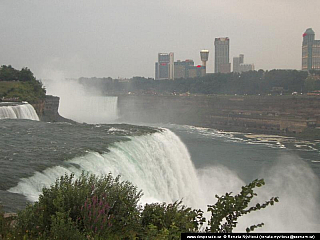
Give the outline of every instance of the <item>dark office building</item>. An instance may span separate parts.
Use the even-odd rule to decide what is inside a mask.
[[[159,53],[158,56],[158,62],[155,63],[155,78],[156,80],[160,80],[167,79],[174,80],[174,53]]]

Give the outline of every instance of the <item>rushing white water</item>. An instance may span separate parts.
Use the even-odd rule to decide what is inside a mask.
[[[44,83],[47,89],[47,94],[55,95],[60,97],[59,109],[59,113],[64,117],[78,122],[83,123],[83,122],[92,124],[101,123],[114,123],[118,118],[118,110],[117,105],[118,101],[118,97],[114,96],[105,96],[100,92],[93,92],[87,89],[76,80],[67,80],[60,76],[61,77],[54,76],[54,80],[49,81],[44,79]]]
[[[27,119],[39,121],[39,118],[37,114],[32,105],[31,105],[27,103],[23,104],[11,105],[8,106],[0,105],[0,119]]]
[[[114,143],[114,146],[110,147],[110,152],[103,154],[91,152],[82,157],[78,157],[68,161],[68,163],[75,163],[64,166],[59,166],[47,169],[43,172],[36,172],[32,177],[21,180],[16,187],[10,189],[11,192],[24,194],[30,201],[36,201],[43,187],[52,185],[57,178],[65,173],[69,173],[74,172],[76,176],[79,176],[83,170],[98,175],[108,174],[110,172],[115,176],[120,174],[124,180],[128,180],[143,190],[144,194],[142,201],[147,202],[161,201],[170,202],[183,199],[186,204],[194,206],[199,206],[200,185],[188,151],[185,146],[175,134],[167,130],[149,135],[133,137],[131,141]],[[75,164],[80,168],[75,168]]]
[[[118,97],[89,96],[83,95],[82,97],[71,99],[63,97],[60,97],[60,102],[59,113],[63,116],[78,122],[84,122],[93,124],[98,123],[111,123],[115,122],[118,118],[118,111],[117,107]]]
[[[185,205],[206,210],[206,204],[214,204],[216,194],[221,195],[227,192],[237,193],[245,183],[240,179],[236,173],[223,166],[217,165],[212,165],[203,169],[195,169],[187,149],[177,136],[169,130],[165,129],[163,131],[145,136],[131,137],[131,141],[119,142],[110,147],[110,152],[102,154],[90,152],[84,156],[75,158],[68,161],[62,166],[49,168],[42,172],[36,172],[32,177],[23,179],[17,185],[8,191],[23,194],[31,201],[36,201],[44,186],[50,186],[61,175],[73,172],[78,177],[83,170],[98,175],[103,175],[110,172],[114,175],[120,174],[123,180],[129,180],[145,193],[141,203],[160,201],[171,202],[182,199]],[[262,222],[266,224],[260,231],[283,232],[316,232],[320,229],[318,220],[319,212],[317,199],[319,188],[319,180],[314,174],[308,165],[304,163],[297,157],[285,155],[278,159],[277,164],[271,168],[261,173],[261,177],[266,180],[266,186],[258,189],[258,197],[253,201],[263,202],[273,196],[277,196],[281,199],[277,204],[239,219],[239,224],[236,230],[243,231],[250,225]]]
[[[272,196],[279,196],[279,200],[280,202],[263,210],[251,213],[241,218],[239,222],[238,229],[245,229],[245,227],[262,222],[265,224],[263,228],[255,230],[259,232],[319,232],[319,213],[320,215],[318,199],[319,191],[319,180],[307,164],[301,161],[297,156],[291,155],[282,155],[274,166],[262,173],[261,174],[266,181],[266,185],[260,189],[259,188],[255,190],[258,195],[253,201],[253,203],[261,202],[261,203],[267,200]]]

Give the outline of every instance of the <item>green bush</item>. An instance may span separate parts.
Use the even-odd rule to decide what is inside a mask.
[[[136,234],[137,229],[139,229],[139,216],[140,210],[137,204],[142,194],[130,183],[125,181],[121,182],[119,177],[113,178],[110,174],[104,177],[98,178],[93,175],[82,174],[79,179],[75,179],[72,173],[70,176],[66,175],[57,180],[55,184],[49,188],[44,188],[42,193],[39,197],[39,201],[34,204],[29,206],[19,214],[18,225],[20,235],[27,233],[31,237],[38,237],[44,234],[50,235],[53,219],[57,220],[57,213],[63,214],[65,220],[61,223],[61,216],[55,224],[69,224],[71,220],[76,225],[79,231],[87,235],[112,235],[121,232],[122,236],[131,236]],[[99,225],[96,225],[93,230],[86,217],[91,216],[94,220],[103,221],[104,217],[95,214],[103,213],[108,214],[108,226],[101,230],[101,221],[99,232],[92,231]],[[94,201],[107,205],[106,209],[102,209],[99,205],[95,204]],[[92,211],[89,215],[88,208],[89,203]]]
[[[127,181],[120,181],[120,177],[113,178],[110,174],[100,178],[84,173],[76,180],[73,174],[60,177],[50,188],[44,188],[37,202],[19,213],[18,220],[14,229],[10,229],[11,233],[3,229],[3,215],[0,214],[1,233],[3,238],[13,236],[17,239],[180,239],[181,232],[218,232],[223,233],[232,232],[237,223],[237,219],[243,215],[264,208],[277,202],[279,198],[272,198],[263,204],[257,204],[250,207],[249,203],[256,194],[252,189],[264,185],[264,180],[256,180],[244,187],[238,195],[234,196],[228,193],[220,197],[215,205],[208,205],[208,211],[212,214],[204,230],[203,224],[207,221],[203,216],[203,211],[190,208],[183,205],[181,200],[171,204],[161,203],[146,204],[143,208],[138,204],[142,194],[137,188]],[[256,227],[261,227],[264,223],[260,223],[247,228],[247,232],[253,231]]]
[[[77,226],[75,222],[73,222],[71,218],[65,213],[61,213],[59,212],[52,216],[51,222],[52,221],[51,227],[50,236],[42,236],[44,237],[48,237],[48,238],[60,240],[61,239],[75,240],[79,240],[86,239],[86,238],[80,231]]]
[[[156,237],[156,239],[161,239],[161,237],[167,237],[167,239],[180,239],[180,234],[183,232],[197,232],[205,221],[202,211],[189,208],[183,205],[182,206],[182,201],[177,201],[172,204],[160,203],[146,204],[141,214],[141,222],[147,237]]]
[[[16,214],[10,214],[6,216],[5,217],[5,212],[4,214],[1,204],[0,207],[0,239],[13,239],[14,237],[14,230],[16,218]]]

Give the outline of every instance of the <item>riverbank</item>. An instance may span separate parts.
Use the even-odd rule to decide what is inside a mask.
[[[293,137],[312,140],[320,139],[320,97],[316,96],[293,96],[289,95],[283,96],[256,96],[216,95],[193,95],[185,96],[163,95],[118,95],[117,109],[120,117],[119,122],[138,124],[158,123],[165,124],[169,123],[212,128],[224,131],[239,132],[261,134],[269,134]],[[73,122],[72,120],[61,117],[58,111],[59,107],[59,97],[47,95],[44,103],[33,104],[39,116],[40,120],[52,122]]]
[[[212,128],[227,131],[231,131],[290,136],[313,140],[320,139],[320,98],[316,96],[237,96],[216,95],[204,96],[168,96],[146,95],[118,95],[118,106],[120,117],[120,121],[126,121],[134,123],[170,123]]]

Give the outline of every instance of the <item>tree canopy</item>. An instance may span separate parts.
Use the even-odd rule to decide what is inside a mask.
[[[10,65],[6,66],[7,65],[2,65],[0,68],[0,81],[19,81],[28,82],[36,80],[31,70],[26,67],[21,69],[20,71],[15,69]]]
[[[111,78],[92,78],[88,79],[84,78],[80,78],[79,81],[88,87],[97,87],[107,93],[128,93],[128,92],[140,94],[167,94],[178,93],[205,94],[246,94],[250,95],[255,94],[270,94],[277,93],[290,94],[293,92],[305,92],[310,89],[305,89],[306,80],[308,76],[308,72],[304,71],[290,70],[275,70],[267,71],[259,70],[240,73],[233,73],[223,74],[219,73],[209,74],[203,77],[169,80],[155,80],[150,78],[136,77],[126,81],[120,81],[117,79],[112,80]]]
[[[0,67],[0,99],[17,99],[20,101],[27,101],[31,103],[36,102],[40,100],[45,98],[46,91],[41,82],[36,79],[30,69],[26,67],[21,69],[20,71],[15,69],[10,65],[4,65]]]

